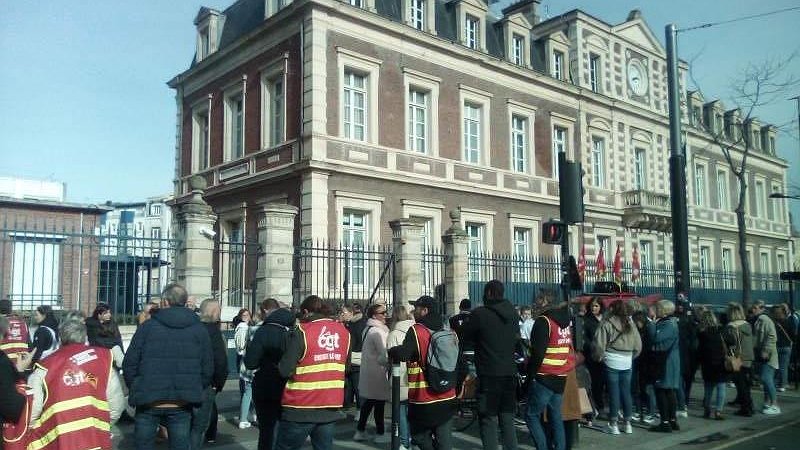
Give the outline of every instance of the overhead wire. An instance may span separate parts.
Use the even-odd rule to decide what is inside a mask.
[[[768,12],[750,15],[716,22],[711,22],[676,30],[676,32],[684,32],[699,29],[706,28],[738,22],[747,20],[754,19],[796,10],[800,10],[800,6],[796,6]]]

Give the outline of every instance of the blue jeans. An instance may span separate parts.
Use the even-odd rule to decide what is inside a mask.
[[[304,445],[306,438],[310,435],[311,439],[311,443],[314,450],[333,450],[333,439],[335,427],[335,422],[321,423],[311,423],[293,422],[281,420],[278,426],[278,435],[274,450],[292,450],[299,449]]]
[[[399,437],[400,443],[407,448],[410,448],[411,438],[410,429],[408,419],[408,401],[400,401],[400,415],[398,419]]]
[[[242,422],[249,422],[249,418],[250,412],[252,408],[252,381],[248,381],[244,380],[244,390],[241,399],[239,421]]]
[[[169,450],[191,450],[190,434],[192,417],[191,408],[159,408],[137,407],[135,418],[135,442],[137,450],[150,450],[154,448],[154,442],[157,429],[162,420],[166,423],[169,439]]]
[[[526,414],[526,421],[529,431],[537,449],[548,450],[552,449],[557,450],[565,450],[566,444],[565,434],[561,412],[563,394],[556,393],[545,386],[540,382],[536,380],[531,380],[528,395],[528,408]],[[552,448],[548,443],[542,423],[542,413],[547,409],[548,422],[552,428],[553,444]]]
[[[768,363],[764,362],[761,365],[760,373],[761,381],[763,385],[765,397],[765,404],[770,405],[775,403],[776,398],[775,375],[776,368],[771,367]]]
[[[620,408],[620,402],[623,412],[623,417],[625,421],[630,421],[632,413],[631,380],[631,370],[618,370],[606,367],[607,386],[609,394],[609,421],[615,424],[618,420],[618,415]]]
[[[191,446],[192,450],[196,450],[202,448],[203,442],[205,438],[207,428],[208,428],[214,408],[213,408],[216,396],[216,392],[214,388],[210,386],[205,389],[203,403],[193,409],[192,414],[191,439]]]
[[[792,347],[791,345],[787,347],[778,347],[777,349],[779,362],[779,366],[777,380],[777,386],[785,388],[788,386],[788,369],[792,351]]]
[[[726,387],[726,382],[714,382],[704,381],[704,407],[721,413],[725,404],[727,385]],[[716,388],[716,398],[714,403],[712,405],[712,398]]]
[[[676,391],[676,396],[678,408],[679,410],[683,410],[687,408],[688,402],[688,398],[686,398],[684,383],[680,382]]]

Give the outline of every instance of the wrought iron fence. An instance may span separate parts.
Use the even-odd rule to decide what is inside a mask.
[[[444,293],[440,292],[443,289],[444,275],[445,255],[442,250],[438,248],[431,247],[423,249],[421,256],[420,278],[421,284],[420,295],[428,295],[437,298],[442,298]]]
[[[263,250],[257,240],[233,241],[216,240],[214,250],[214,266],[212,282],[212,295],[220,301],[221,305],[234,308],[247,308],[252,311],[257,309],[256,274],[259,259],[263,254]]]
[[[395,260],[391,248],[378,245],[351,246],[310,243],[296,247],[294,258],[294,282],[293,286],[295,305],[308,295],[317,295],[338,305],[351,303],[357,301],[363,304],[371,304],[376,301],[381,301],[390,307],[394,304],[394,270]]]
[[[530,304],[541,290],[553,291],[559,288],[561,277],[560,257],[552,257],[537,255],[515,255],[483,253],[469,255],[468,271],[469,275],[469,294],[472,302],[482,302],[483,285],[493,278],[504,282],[507,296],[514,304]],[[741,273],[704,270],[692,270],[690,274],[690,297],[695,303],[722,304],[732,301],[741,301]],[[622,264],[620,286],[642,295],[659,294],[665,298],[675,298],[673,272],[671,266],[644,266],[639,269],[639,277],[634,280],[632,264]],[[761,299],[768,303],[788,302],[788,283],[779,279],[778,274],[757,274],[751,274],[753,290],[753,299]],[[583,277],[584,292],[592,292],[595,283],[603,281],[614,281],[613,264],[609,264],[603,275],[598,273],[595,263],[587,261]]]
[[[107,303],[118,318],[131,318],[148,302],[159,297],[163,287],[174,278],[173,263],[178,242],[173,239],[149,238],[139,234],[109,233],[102,234],[96,230],[81,230],[33,222],[13,227],[0,228],[0,297],[12,299],[14,310],[31,311],[42,304],[57,309],[78,309],[89,315],[98,302]]]

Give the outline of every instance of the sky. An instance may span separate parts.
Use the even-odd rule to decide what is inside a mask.
[[[224,9],[235,0],[140,0],[136,2],[117,0],[1,0],[0,13],[0,175],[61,181],[67,183],[67,199],[74,202],[135,201],[172,191],[176,121],[175,93],[165,85],[169,79],[187,69],[194,54],[196,31],[192,21],[201,6]],[[776,15],[679,33],[678,56],[693,63],[693,73],[707,99],[720,98],[730,107],[730,82],[749,64],[758,64],[768,58],[784,58],[800,49],[800,9]],[[656,36],[663,42],[665,24],[674,23],[681,28],[798,6],[796,0],[764,0],[757,2],[741,0],[604,0],[582,1],[543,0],[540,11],[545,18],[578,8],[613,25],[625,20],[630,10],[638,8]],[[778,137],[778,154],[789,161],[790,194],[800,195],[800,140],[798,136],[797,103],[787,98],[800,94],[800,88],[755,113],[764,122],[784,126]],[[788,71],[800,77],[800,55],[789,63]],[[795,218],[800,222],[800,200],[789,201]]]

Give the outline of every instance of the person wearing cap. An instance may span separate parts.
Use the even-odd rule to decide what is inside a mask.
[[[416,323],[410,327],[402,344],[389,349],[389,356],[392,361],[406,361],[409,385],[408,398],[409,403],[408,416],[413,443],[423,450],[452,450],[452,433],[451,428],[452,418],[457,406],[455,388],[441,393],[428,389],[423,368],[426,361],[429,343],[433,333],[443,328],[443,322],[436,300],[429,296],[422,296],[410,303],[415,307],[413,313]]]

